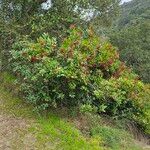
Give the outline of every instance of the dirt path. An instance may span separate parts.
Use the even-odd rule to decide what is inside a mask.
[[[32,119],[23,119],[23,117],[19,117],[15,116],[15,111],[18,111],[19,107],[18,105],[18,108],[13,108],[13,102],[8,108],[8,105],[4,94],[0,92],[0,150],[36,150],[35,143],[36,141],[33,134],[31,134],[28,130],[31,125],[32,125],[33,121],[30,120]],[[7,99],[7,94],[6,97]],[[9,109],[9,111],[7,110]],[[8,111],[8,114],[7,112]]]
[[[19,117],[16,117],[11,114],[5,114],[1,109],[0,112],[0,150],[34,150],[36,149],[34,143],[35,145],[36,140],[33,135],[28,130],[28,129],[31,125],[31,121],[30,120],[26,120]]]
[[[23,118],[18,118],[10,116],[3,114],[1,114],[0,117],[0,150],[10,150],[14,149],[18,150],[16,149],[21,150],[21,149],[30,150],[33,148],[31,144],[30,144],[33,140],[32,136],[27,134],[27,130],[29,126],[29,125],[26,120],[21,119]],[[23,140],[22,137],[22,136],[24,136]]]

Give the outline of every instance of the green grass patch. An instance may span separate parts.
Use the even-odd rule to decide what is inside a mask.
[[[100,149],[109,150],[141,150],[141,147],[137,147],[134,141],[132,136],[122,129],[118,129],[117,127],[106,126],[99,120],[100,118],[97,119],[93,116],[87,118],[89,121],[88,125],[91,129],[91,136],[87,136],[82,134],[80,130],[76,129],[74,125],[70,123],[60,115],[52,110],[47,113],[44,113],[41,115],[33,111],[34,107],[32,105],[25,103],[22,99],[15,96],[15,92],[18,87],[14,86],[15,78],[9,74],[5,72],[0,74],[0,82],[1,80],[0,89],[0,113],[3,113],[17,117],[26,119],[30,122],[30,126],[27,131],[21,131],[21,142],[27,134],[31,134],[35,139],[33,144],[35,149],[50,150],[102,150]],[[22,141],[19,145],[13,145],[18,148],[22,146]]]
[[[134,141],[132,136],[130,134],[123,130],[112,127],[106,126],[98,126],[94,128],[91,130],[91,134],[94,138],[94,136],[99,136],[103,138],[101,139],[105,142],[103,143],[106,148],[107,146],[107,149],[116,150],[139,150],[143,149],[137,146],[136,145]]]
[[[56,113],[55,115],[52,111],[44,115],[39,116],[36,112],[33,112],[33,108],[32,106],[27,104],[22,100],[13,95],[12,93],[7,91],[4,87],[8,84],[14,86],[13,88],[15,91],[15,87],[13,83],[15,78],[9,77],[8,73],[4,73],[3,76],[3,82],[1,83],[0,90],[0,113],[4,113],[10,115],[12,115],[16,117],[20,117],[25,118],[30,121],[31,119],[31,124],[28,130],[28,132],[29,133],[25,132],[24,135],[21,135],[22,139],[26,134],[30,134],[31,133],[36,139],[36,141],[35,148],[45,150],[53,149],[56,150],[86,150],[100,150],[100,138],[87,138],[82,135],[82,133],[71,124],[66,121],[67,120],[61,119]]]
[[[50,113],[48,117],[43,117],[38,120],[39,123],[37,128],[31,130],[34,132],[36,131],[38,140],[39,141],[38,144],[43,143],[49,143],[50,140],[55,146],[55,150],[59,149],[70,150],[100,150],[100,142],[101,142],[100,138],[87,138],[83,137],[83,136],[79,130],[78,130],[72,125],[64,120],[60,119],[59,117],[55,115]]]

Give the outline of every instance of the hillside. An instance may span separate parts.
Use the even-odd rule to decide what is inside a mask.
[[[5,78],[0,84],[0,141],[0,150],[4,150],[8,149],[15,150],[29,150],[33,149],[42,150],[62,150],[60,149],[69,150],[86,149],[93,150],[97,150],[101,149],[99,146],[99,141],[94,138],[85,138],[79,130],[75,128],[73,124],[67,122],[66,118],[60,118],[59,115],[51,111],[50,113],[40,115],[40,116],[32,111],[32,107],[25,103],[19,98],[15,95],[17,90],[14,86],[13,90],[12,90],[14,79],[13,77],[5,73]],[[2,81],[2,73],[0,79]],[[6,89],[7,86],[7,91]]]
[[[53,110],[48,113],[43,113],[42,116],[37,115],[37,113],[32,111],[33,108],[26,103],[21,99],[16,96],[18,89],[13,86],[14,81],[14,77],[13,77],[6,73],[1,73],[0,78],[1,83],[0,86],[0,123],[0,149],[3,150],[7,149],[16,150],[29,150],[34,149],[41,150],[105,150],[110,149],[114,150],[118,149],[127,150],[141,150],[143,149],[148,150],[149,147],[144,143],[149,142],[142,138],[143,141],[140,142],[133,139],[131,134],[122,129],[118,125],[112,126],[110,121],[98,119],[94,120],[92,116],[93,123],[90,126],[90,122],[86,123],[86,117],[76,117],[72,114],[73,115],[66,115],[66,112],[64,110],[58,111]],[[92,133],[89,136],[89,130]]]
[[[150,1],[148,0],[133,0],[133,1],[123,4],[121,10],[121,14],[119,18],[114,24],[113,28],[109,36],[112,43],[119,48],[122,60],[126,62],[128,66],[131,66],[136,73],[139,74],[140,78],[145,82],[150,82],[150,76],[149,78],[150,70],[150,20]]]
[[[134,0],[128,3],[121,5],[120,0],[61,0],[51,0],[49,8],[43,7],[47,0],[38,0],[34,1],[30,0],[17,0],[13,1],[7,0],[0,0],[0,150],[146,150],[150,149],[150,64],[150,23],[149,12],[150,2],[147,0]],[[118,19],[120,8],[121,13]]]
[[[121,14],[120,16],[117,24],[118,28],[121,28],[125,26],[130,26],[130,25],[138,23],[140,21],[148,21],[150,18],[150,1],[148,0],[133,0],[127,3],[124,3],[121,7]]]

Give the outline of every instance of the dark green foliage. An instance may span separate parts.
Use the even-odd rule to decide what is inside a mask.
[[[35,40],[40,35],[44,32],[49,33],[54,37],[56,36],[59,43],[64,37],[67,33],[66,32],[71,24],[77,24],[80,26],[88,26],[90,23],[95,24],[102,24],[105,26],[109,25],[114,17],[117,15],[119,4],[119,0],[112,0],[114,1],[106,0],[98,0],[94,1],[88,0],[70,0],[72,1],[64,0],[52,0],[51,2],[52,4],[50,9],[46,10],[42,9],[41,4],[47,0],[35,0],[37,1],[29,0],[1,0],[0,3],[0,45],[3,45],[0,48],[0,57],[2,57],[2,66],[3,70],[10,70],[9,66],[8,61],[10,55],[10,51],[14,42],[25,37],[31,38]],[[91,19],[85,19],[84,17],[88,10],[91,10],[94,17]]]
[[[139,75],[144,82],[150,82],[150,75],[149,77],[150,71],[150,16],[150,1],[148,0],[134,0],[122,6],[122,13],[119,19],[115,24],[114,28],[109,35],[111,43],[119,48],[119,49],[121,56],[122,61],[126,61],[127,65],[132,67],[137,74],[139,74]]]

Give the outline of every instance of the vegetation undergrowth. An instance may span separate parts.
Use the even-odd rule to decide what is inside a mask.
[[[98,136],[102,137],[103,142],[104,140],[104,144],[106,148],[107,149],[118,150],[122,149],[123,150],[136,150],[140,149],[138,150],[142,149],[135,144],[134,146],[133,141],[134,143],[132,136],[123,130],[118,129],[107,126],[98,126],[94,128],[91,130],[91,134],[94,138],[94,136]]]
[[[9,117],[8,113],[15,116],[8,120],[14,119],[14,122],[20,119],[21,123],[25,118],[29,121],[31,126],[28,131],[33,139],[34,147],[28,149],[114,149],[127,149],[131,150],[136,149],[142,149],[142,146],[129,133],[141,132],[150,145],[150,85],[144,83],[149,83],[149,39],[149,0],[133,0],[122,5],[123,0],[98,0],[94,1],[86,0],[78,0],[74,1],[64,0],[56,0],[50,1],[46,0],[30,1],[32,0],[10,2],[7,0],[1,0],[0,15],[0,71],[8,71],[12,73],[12,76],[6,72],[0,75],[1,90],[0,97],[0,122],[2,118],[2,131],[6,129],[5,122]],[[19,149],[23,147],[14,142],[12,149]],[[122,11],[121,20],[116,18],[119,14],[119,7]],[[107,42],[108,35],[112,43]],[[7,137],[4,135],[4,139],[8,144]],[[113,42],[119,49],[111,45]],[[128,61],[123,63],[120,59]],[[67,117],[63,114],[67,112]],[[127,65],[132,67],[131,70]],[[129,128],[129,132],[125,130]],[[22,137],[26,133],[22,133]],[[97,36],[102,34],[102,37]],[[113,28],[111,31],[109,27]],[[32,141],[28,139],[27,142]],[[113,25],[111,26],[113,20]]]
[[[83,136],[81,132],[72,125],[63,119],[62,119],[56,114],[52,112],[50,112],[47,114],[43,113],[42,115],[38,115],[37,113],[32,111],[33,110],[32,106],[29,106],[20,99],[15,96],[10,92],[8,92],[6,88],[7,84],[9,89],[13,86],[9,87],[10,84],[14,86],[13,89],[15,89],[15,87],[13,84],[14,81],[8,73],[4,73],[5,77],[6,77],[3,81],[0,87],[0,100],[2,104],[0,106],[0,113],[2,112],[8,114],[18,117],[27,118],[25,119],[30,119],[32,123],[28,130],[32,133],[33,133],[37,140],[36,144],[37,148],[41,148],[45,149],[45,144],[47,144],[48,148],[55,149],[76,150],[81,149],[85,150],[89,149],[93,150],[97,150],[101,149],[100,144],[101,140],[98,138],[89,138],[89,139]],[[5,84],[5,88],[3,87]],[[1,76],[2,77],[2,73]]]
[[[14,81],[15,78],[9,74],[5,72],[0,75],[1,84],[0,91],[1,89],[0,99],[4,104],[0,106],[0,110],[6,113],[8,113],[14,116],[30,119],[32,123],[28,130],[28,132],[32,133],[36,138],[36,142],[35,144],[36,148],[45,149],[53,149],[77,150],[79,149],[86,150],[115,149],[113,150],[122,148],[126,150],[134,150],[142,149],[142,147],[136,145],[133,140],[132,136],[123,129],[120,129],[116,127],[104,124],[99,117],[94,117],[94,115],[88,115],[88,122],[86,125],[80,120],[78,115],[78,120],[82,125],[84,127],[88,126],[88,132],[87,130],[83,137],[81,128],[75,128],[75,123],[69,123],[72,118],[74,121],[77,117],[66,118],[59,114],[60,112],[53,110],[46,112],[41,115],[39,115],[35,112],[32,111],[33,109],[32,105],[26,104],[23,100],[18,98],[14,95],[13,90],[15,90]],[[13,86],[12,92],[9,91]]]

